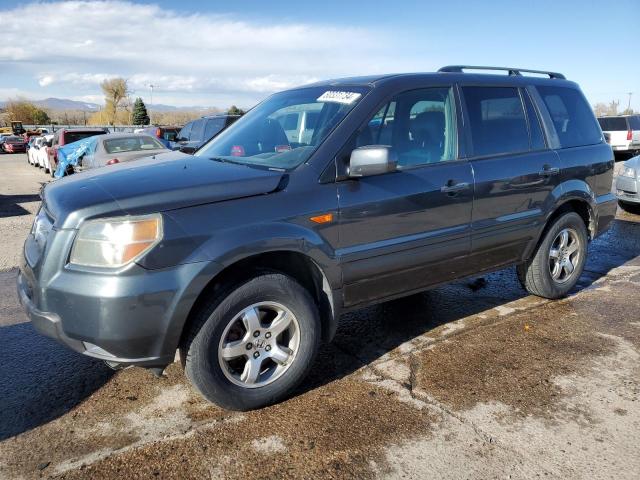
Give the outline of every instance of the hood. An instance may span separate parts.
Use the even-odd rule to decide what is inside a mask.
[[[55,220],[55,228],[76,228],[82,219],[104,216],[113,216],[159,212],[196,205],[270,193],[277,190],[284,174],[235,164],[217,162],[203,157],[195,157],[177,152],[171,152],[128,163],[121,163],[107,167],[90,170],[63,178],[47,185],[42,194],[47,211]]]
[[[636,169],[640,169],[640,155],[638,155],[624,162],[623,166]]]

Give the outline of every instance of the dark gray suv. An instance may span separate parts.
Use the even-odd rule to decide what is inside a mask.
[[[272,95],[191,156],[159,157],[77,174],[46,186],[42,205],[26,243],[18,286],[20,298],[37,330],[83,353],[115,365],[137,365],[162,370],[179,352],[187,375],[204,397],[230,409],[252,409],[284,399],[308,373],[320,343],[332,339],[340,313],[420,291],[456,279],[516,264],[522,284],[532,294],[554,299],[566,295],[582,274],[589,241],[606,229],[614,216],[617,204],[611,192],[613,155],[586,100],[576,84],[553,72],[535,77],[520,69],[508,69],[509,75],[466,73],[467,67],[454,66],[435,73],[376,76],[327,81]],[[313,119],[295,125],[283,125],[292,114]]]

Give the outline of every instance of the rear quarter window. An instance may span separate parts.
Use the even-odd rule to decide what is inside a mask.
[[[596,144],[602,142],[602,135],[594,116],[593,111],[580,91],[573,88],[554,86],[536,86],[538,91],[549,113],[559,139],[561,148],[568,148]]]

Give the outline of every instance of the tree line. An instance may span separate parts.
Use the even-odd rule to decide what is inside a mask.
[[[105,99],[103,108],[96,112],[88,112],[80,110],[68,110],[58,111],[42,108],[25,99],[19,98],[9,100],[0,111],[0,126],[9,125],[11,121],[19,120],[28,125],[49,125],[53,124],[72,125],[145,125],[155,124],[162,125],[183,125],[189,121],[208,114],[224,113],[225,111],[214,107],[207,110],[155,112],[149,111],[142,98],[138,97],[133,100],[126,79],[120,78],[113,78],[104,80],[100,85]],[[244,114],[243,110],[233,105],[226,112],[230,114]]]

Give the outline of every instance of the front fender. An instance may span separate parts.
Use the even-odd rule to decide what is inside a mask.
[[[303,254],[312,259],[324,274],[332,289],[340,288],[341,278],[333,249],[325,239],[315,231],[298,224],[283,222],[271,222],[255,225],[242,225],[226,230],[224,236],[213,236],[200,247],[207,258],[220,264],[225,268],[239,261],[254,255],[278,251],[287,251]]]

